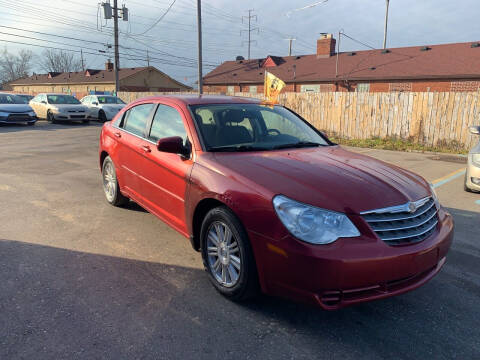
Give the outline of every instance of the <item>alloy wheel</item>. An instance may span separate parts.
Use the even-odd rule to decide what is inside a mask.
[[[103,172],[103,184],[104,190],[106,197],[109,202],[113,202],[115,198],[116,190],[116,184],[117,186],[115,172],[113,166],[113,164],[109,161],[104,165]]]
[[[207,244],[208,264],[211,272],[217,282],[226,287],[233,287],[238,281],[240,276],[241,266],[240,250],[237,241],[233,235],[231,230],[225,223],[218,221],[214,221],[210,226],[207,233]]]

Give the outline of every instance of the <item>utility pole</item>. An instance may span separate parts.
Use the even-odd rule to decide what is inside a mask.
[[[120,69],[119,60],[119,52],[118,35],[119,37],[118,30],[118,7],[117,0],[114,0],[113,12],[114,24],[114,55],[115,53],[114,60],[115,83],[115,95],[118,96],[119,88],[119,67]]]
[[[85,67],[83,55],[83,49],[81,49],[81,63],[82,71],[85,71]]]
[[[198,91],[199,95],[203,95],[203,85],[202,64],[202,35],[201,14],[201,0],[197,0],[197,24],[198,46]]]
[[[117,0],[113,0],[113,9],[110,3],[110,0],[107,2],[102,2],[101,5],[103,7],[104,15],[104,19],[107,20],[111,19],[113,16],[114,24],[114,61],[115,83],[115,93],[118,94],[119,90],[119,72],[120,68],[119,59],[119,38],[118,21],[119,17],[122,17],[123,21],[128,21],[128,9],[124,6],[120,9],[118,6]],[[122,13],[119,16],[119,10]],[[100,50],[99,50],[101,52],[105,52]]]
[[[389,0],[386,0],[386,10],[385,17],[384,32],[383,49],[386,49],[387,35],[388,16],[389,6]]]
[[[146,56],[147,64],[148,68],[150,66],[150,62],[148,48],[146,51]]]
[[[289,49],[288,56],[291,56],[292,54],[292,42],[296,40],[296,38],[293,38],[291,37],[284,40],[288,40],[289,42]]]
[[[248,34],[248,41],[246,41],[248,44],[248,60],[250,60],[251,47],[251,43],[256,42],[255,40],[251,40],[251,33],[256,30],[258,34],[259,30],[258,27],[254,28],[251,27],[251,22],[253,18],[257,23],[258,19],[257,17],[258,16],[250,14],[254,11],[253,9],[249,9],[248,11],[249,15],[247,16],[242,16],[242,24],[245,18],[246,19],[248,20],[248,30],[241,30],[240,33],[241,34],[246,31]],[[245,41],[241,44],[245,43]]]

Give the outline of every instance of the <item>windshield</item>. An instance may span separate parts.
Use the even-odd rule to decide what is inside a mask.
[[[9,94],[0,94],[0,104],[24,104],[25,102],[19,97],[15,95]]]
[[[51,104],[81,104],[79,100],[78,101],[75,97],[68,95],[47,95],[48,103]]]
[[[267,150],[286,148],[321,146],[329,145],[328,141],[296,115],[282,106],[266,106],[258,104],[216,104],[214,105],[202,105],[190,106],[205,144],[208,151],[234,151]]]
[[[31,99],[33,99],[33,96],[28,95],[24,95],[20,94],[16,96],[21,99],[25,104],[28,104]]]
[[[121,99],[116,97],[110,96],[98,96],[98,100],[100,104],[125,104]]]

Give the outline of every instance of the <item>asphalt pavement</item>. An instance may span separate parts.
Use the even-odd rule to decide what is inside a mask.
[[[152,215],[133,203],[126,208],[113,208],[104,199],[98,163],[99,124],[55,125],[39,122],[33,127],[0,125],[0,359],[343,359],[480,359],[480,195],[463,192],[463,177],[457,175],[465,165],[461,159],[452,156],[360,149],[356,150],[412,170],[437,183],[440,200],[454,216],[456,226],[454,243],[441,272],[425,286],[404,295],[330,312],[281,299],[263,296],[246,304],[231,303],[215,292],[203,270],[199,254],[193,251],[188,241]]]

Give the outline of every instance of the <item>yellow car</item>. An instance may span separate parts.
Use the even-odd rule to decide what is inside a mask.
[[[465,178],[465,182],[464,187],[465,191],[474,192],[480,192],[480,140],[475,147],[469,152],[468,159],[468,163]],[[476,135],[480,135],[480,126],[470,126],[470,132]]]

